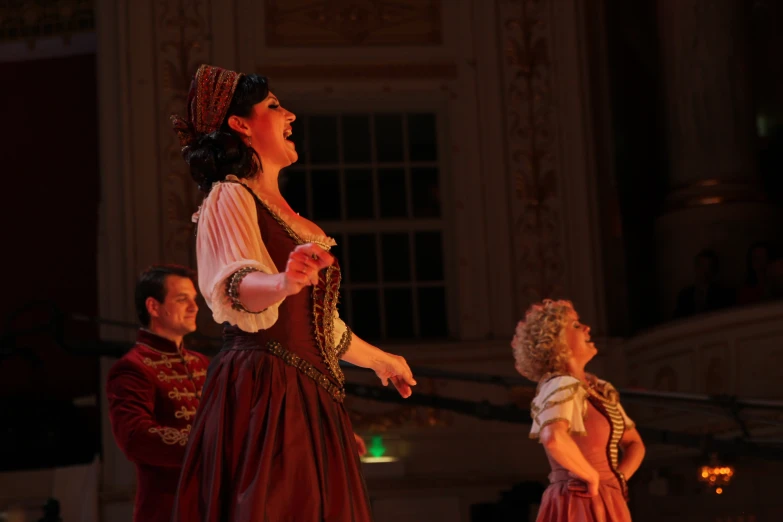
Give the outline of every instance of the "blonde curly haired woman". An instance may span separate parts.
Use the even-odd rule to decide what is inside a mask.
[[[539,383],[531,408],[533,423],[530,436],[542,442],[551,465],[550,484],[543,496],[537,522],[630,522],[631,518],[627,503],[627,480],[638,470],[645,453],[644,444],[634,425],[621,406],[618,393],[611,384],[585,372],[585,365],[598,353],[590,338],[590,328],[580,322],[578,315],[569,301],[544,300],[527,311],[524,321],[518,324],[512,343],[516,369],[525,377]],[[622,448],[622,460],[618,454]]]

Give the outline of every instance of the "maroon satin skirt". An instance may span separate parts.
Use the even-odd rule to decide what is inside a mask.
[[[590,497],[585,494],[586,489],[583,482],[568,478],[568,473],[562,470],[558,470],[549,475],[551,483],[544,493],[536,522],[631,522],[631,517],[629,509],[619,484],[616,480],[602,481],[599,485],[599,494],[595,497]]]
[[[342,404],[300,371],[276,356],[259,349],[224,349],[212,361],[186,451],[173,518],[173,522],[322,522],[371,522],[370,503],[361,471],[359,458],[348,414]]]

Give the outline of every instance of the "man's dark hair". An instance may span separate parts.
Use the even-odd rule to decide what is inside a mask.
[[[150,265],[140,276],[137,282],[135,292],[135,303],[137,315],[140,322],[144,327],[148,327],[151,319],[146,307],[146,302],[147,298],[151,297],[162,303],[165,299],[165,281],[168,276],[176,276],[190,279],[196,286],[195,273],[190,269],[181,265],[169,264]]]

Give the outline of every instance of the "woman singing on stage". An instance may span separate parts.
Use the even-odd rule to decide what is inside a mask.
[[[295,117],[269,89],[266,78],[203,65],[197,71],[188,96],[187,117],[171,117],[192,176],[206,195],[197,215],[197,255],[199,287],[217,322],[224,324],[223,348],[211,363],[188,444],[173,519],[178,522],[325,521],[371,521],[371,511],[349,418],[343,404],[345,394],[340,359],[374,370],[385,386],[390,380],[404,398],[409,396],[415,381],[405,360],[362,341],[339,319],[337,312],[341,268],[328,250],[336,244],[317,225],[299,216],[284,200],[278,187],[278,173],[299,158],[290,138]]]
[[[537,522],[631,522],[628,504],[627,481],[639,468],[645,453],[645,448],[638,432],[620,404],[618,393],[611,384],[585,372],[585,365],[598,353],[591,340],[589,327],[581,323],[570,302],[546,300],[529,308],[524,320],[518,324],[512,344],[516,368],[523,376],[539,383],[531,406],[532,426],[530,437],[540,441],[544,447],[551,466],[550,485],[544,493]]]

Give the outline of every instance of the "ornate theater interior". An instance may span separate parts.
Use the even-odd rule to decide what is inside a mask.
[[[529,436],[536,385],[516,372],[510,342],[529,305],[547,298],[571,300],[589,326],[598,353],[587,369],[613,382],[647,447],[643,464],[629,482],[628,506],[636,522],[775,522],[783,520],[783,497],[778,493],[783,462],[783,108],[783,3],[772,0],[17,0],[0,3],[0,67],[5,233],[5,290],[0,309],[0,521],[131,522],[137,473],[112,437],[105,386],[109,369],[133,344],[138,327],[134,306],[135,280],[144,268],[161,260],[197,269],[193,216],[204,198],[192,181],[168,116],[184,110],[193,73],[202,62],[267,77],[280,101],[295,115],[292,138],[300,159],[280,174],[280,191],[297,214],[317,222],[338,245],[331,250],[343,267],[339,316],[371,343],[405,357],[419,383],[408,400],[381,385],[371,372],[345,364],[345,407],[367,450],[361,463],[376,521],[535,521],[550,470],[545,453]],[[201,299],[197,332],[185,338],[188,348],[213,358],[220,349],[221,329]]]

